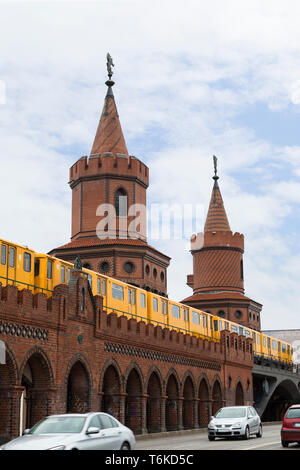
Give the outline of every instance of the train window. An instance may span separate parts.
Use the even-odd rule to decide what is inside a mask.
[[[69,283],[70,282],[71,274],[71,270],[69,267],[67,270],[67,282]]]
[[[272,349],[276,350],[277,348],[277,342],[274,340],[272,340]]]
[[[9,253],[9,265],[10,267],[14,267],[15,265],[15,248],[11,247],[10,246]]]
[[[287,349],[288,355],[290,352],[290,347],[291,346],[287,345]]]
[[[48,279],[52,279],[52,262],[48,260],[47,265],[47,277]]]
[[[124,298],[124,290],[122,286],[114,283],[112,283],[112,297],[119,300],[123,300]]]
[[[65,283],[65,268],[62,264],[61,269],[61,282],[64,283]]]
[[[286,353],[286,344],[282,343],[282,352],[285,353]]]
[[[196,324],[200,324],[200,320],[199,313],[194,311],[192,311],[192,322]]]
[[[161,300],[161,312],[163,315],[167,315],[167,302],[163,300]]]
[[[279,340],[278,342],[278,348],[279,354],[281,351],[281,344]]]
[[[218,331],[218,321],[217,320],[213,320],[214,331]]]
[[[97,294],[101,294],[101,279],[99,278],[97,278]]]
[[[260,337],[261,336],[257,335],[257,344],[260,345]]]
[[[103,296],[106,295],[106,280],[104,280],[106,279],[102,280],[102,294]]]
[[[251,337],[250,336],[250,332],[248,330],[244,330],[244,333],[247,338]]]
[[[252,332],[252,338],[254,343],[256,343],[256,333],[254,332]]]
[[[141,293],[140,296],[140,301],[141,307],[146,307],[146,297],[144,293]]]
[[[238,329],[238,333],[239,335],[243,335],[244,333],[244,328],[241,326],[239,326]]]
[[[203,315],[203,327],[206,328],[207,328],[207,317],[204,313]]]
[[[23,266],[24,271],[29,272],[31,272],[31,254],[30,254],[26,252],[24,253]]]
[[[222,321],[219,321],[219,329],[220,331],[224,328],[223,327]]]
[[[128,303],[134,305],[135,303],[135,291],[130,289],[128,289]]]
[[[40,262],[37,258],[35,261],[34,270],[34,274],[35,278],[37,276],[39,276],[40,266]]]
[[[231,325],[231,330],[232,332],[236,332],[237,334],[237,327],[235,325]]]
[[[88,276],[88,281],[90,285],[91,289],[92,287],[92,277],[89,273]]]
[[[172,303],[172,316],[175,318],[180,318],[180,307],[176,305],[174,305]]]
[[[271,346],[271,342],[270,338],[267,338],[268,349],[269,347],[269,350]]]
[[[6,245],[1,245],[1,264],[5,265],[6,263]]]
[[[266,337],[263,337],[263,345],[265,348],[266,344]]]
[[[158,312],[158,299],[154,297],[153,298],[153,310]]]
[[[225,330],[229,330],[229,323],[227,322],[225,322]]]

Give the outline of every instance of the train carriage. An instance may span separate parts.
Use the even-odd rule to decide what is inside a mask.
[[[10,284],[14,285],[21,289],[27,288],[34,292],[34,260],[35,252],[27,247],[12,243],[1,239],[0,242],[0,281],[3,286]]]

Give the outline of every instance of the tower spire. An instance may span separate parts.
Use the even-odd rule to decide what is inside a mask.
[[[96,154],[102,154],[108,152],[117,154],[129,155],[121,126],[113,92],[112,89],[115,83],[112,79],[113,72],[112,69],[114,66],[113,60],[109,53],[107,53],[107,65],[108,79],[105,83],[108,88],[104,103],[104,105],[98,127],[96,133],[91,152],[91,155]]]
[[[224,205],[218,182],[219,177],[217,174],[217,157],[213,155],[214,169],[214,174],[213,178],[214,182],[211,198],[204,229],[204,232],[211,231],[230,231],[230,227]]]

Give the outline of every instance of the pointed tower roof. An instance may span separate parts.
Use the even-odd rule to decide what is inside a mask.
[[[215,175],[213,176],[214,182],[211,198],[204,229],[204,232],[213,231],[231,231],[224,205],[218,182],[219,177],[217,175],[217,159],[214,155],[214,161]]]
[[[123,154],[128,156],[128,152],[125,140],[123,134],[112,88],[115,82],[111,80],[112,72],[111,66],[113,66],[112,60],[109,54],[107,56],[107,66],[109,79],[105,82],[108,87],[107,93],[105,98],[104,105],[91,152],[91,154],[101,154],[108,152]]]

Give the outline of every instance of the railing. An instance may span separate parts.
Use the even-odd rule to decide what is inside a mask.
[[[11,285],[19,284],[32,288],[35,290],[37,289],[42,291],[42,294],[44,291],[52,293],[55,291],[41,287],[19,281],[13,279],[7,278],[9,277],[0,276],[0,280],[3,279],[13,284]]]

